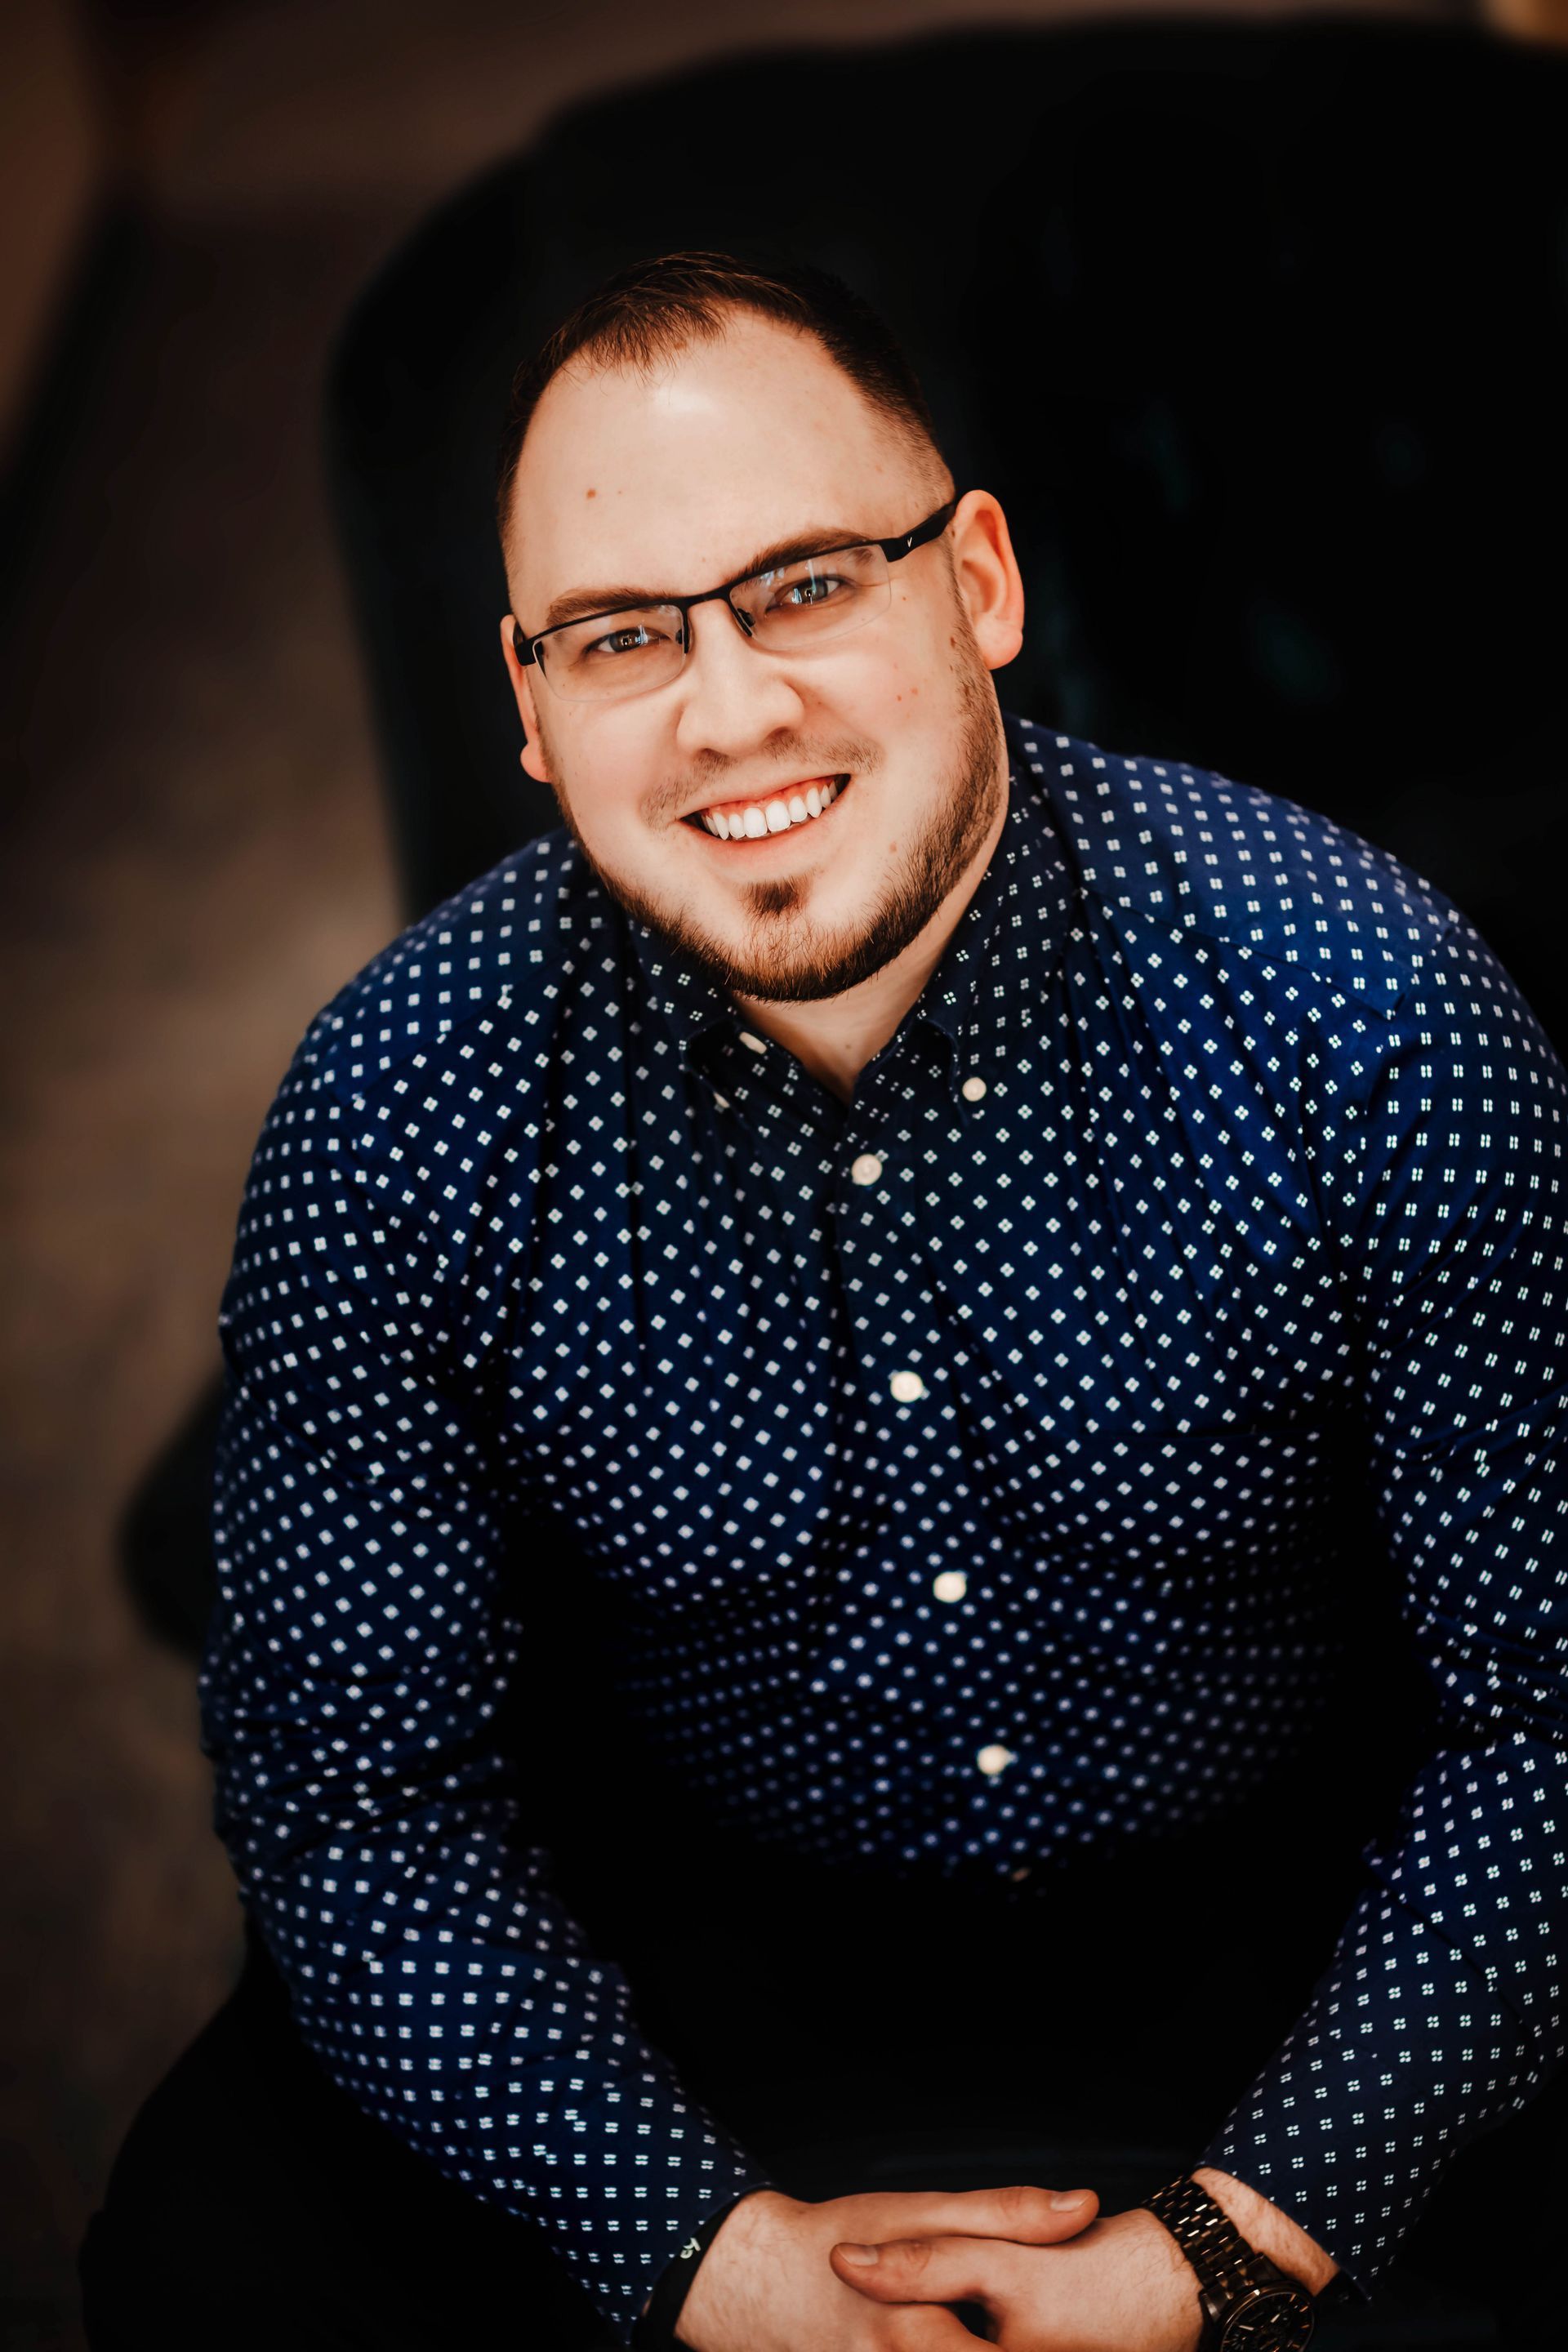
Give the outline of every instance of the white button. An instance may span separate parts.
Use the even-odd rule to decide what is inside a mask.
[[[980,1076],[972,1076],[962,1081],[961,1093],[963,1098],[972,1102],[981,1100],[987,1092],[986,1081]]]
[[[989,1777],[1000,1775],[1016,1759],[1014,1753],[1000,1744],[991,1744],[981,1749],[976,1759],[981,1771]]]
[[[924,1382],[917,1372],[910,1370],[896,1371],[891,1377],[889,1384],[893,1398],[901,1403],[912,1402],[926,1394]]]
[[[967,1590],[967,1577],[965,1572],[959,1570],[947,1570],[938,1574],[933,1580],[932,1590],[935,1597],[941,1601],[950,1603],[960,1601],[965,1597]]]
[[[753,1052],[759,1055],[764,1053],[767,1049],[765,1041],[749,1031],[743,1030],[739,1033],[742,1043]]]
[[[851,1164],[850,1174],[855,1184],[865,1186],[877,1182],[883,1173],[883,1162],[876,1154],[865,1153],[857,1157]]]

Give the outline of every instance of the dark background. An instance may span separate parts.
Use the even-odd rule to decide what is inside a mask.
[[[483,517],[496,404],[510,362],[613,259],[665,245],[760,236],[770,174],[835,130],[848,200],[818,173],[796,232],[881,300],[924,371],[960,479],[995,488],[1012,515],[1031,594],[1026,654],[999,683],[1009,705],[1121,750],[1202,761],[1343,816],[1418,865],[1477,917],[1568,1044],[1557,881],[1568,836],[1564,464],[1568,464],[1568,11],[1556,0],[1385,10],[1226,7],[1204,16],[906,0],[579,1],[172,0],[139,6],[41,0],[0,23],[0,2344],[75,2347],[74,2245],[132,2108],[230,1985],[239,1918],[196,1745],[193,1664],[125,1576],[126,1511],[216,1372],[215,1319],[245,1167],[269,1097],[309,1017],[407,918],[552,818],[515,765],[516,721],[494,646],[501,583]],[[1018,46],[987,59],[979,26]]]

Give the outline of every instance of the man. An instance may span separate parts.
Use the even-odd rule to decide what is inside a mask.
[[[222,1829],[297,2033],[363,2138],[333,2175],[405,2158],[406,2235],[437,2242],[460,2298],[468,2212],[524,2342],[680,2341],[698,2352],[959,2352],[966,2311],[1010,2352],[1305,2344],[1319,2296],[1373,2285],[1458,2146],[1530,2099],[1562,2052],[1553,1989],[1563,1924],[1563,1074],[1519,996],[1461,917],[1395,862],[1313,815],[1178,762],[1120,758],[1001,715],[990,677],[1019,650],[1024,598],[999,503],[950,478],[917,387],[877,322],[832,281],[677,255],[612,280],[518,381],[500,505],[513,607],[500,631],[533,776],[552,787],[565,824],[403,936],[318,1017],[278,1096],[253,1166],[222,1323],[231,1375],[216,1507],[221,1590],[203,1676]],[[777,2151],[971,2121],[1044,2125],[1058,2093],[1111,2134],[1208,2115],[1154,2205],[1104,2216],[1069,2180],[960,2196],[925,2188],[801,2196]],[[1421,1755],[1361,1739],[1373,1625],[1398,1606],[1436,1698]],[[268,2227],[257,2293],[286,2277],[300,2342],[404,2342],[318,2254],[306,2294],[293,2225]],[[525,2230],[588,2294],[542,2320],[512,2269]],[[550,1803],[598,1789],[552,1867],[539,1841]]]

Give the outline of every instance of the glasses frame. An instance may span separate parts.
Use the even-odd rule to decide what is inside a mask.
[[[731,601],[736,588],[767,574],[750,570],[708,590],[691,595],[649,598],[574,618],[533,635],[525,634],[514,619],[513,646],[520,665],[536,665],[548,684],[548,671],[538,649],[550,636],[595,622],[614,619],[623,613],[656,609],[679,611],[681,617],[682,667],[690,649],[689,612],[699,604],[722,600],[748,644],[754,634],[752,619]],[[858,538],[804,551],[793,562],[806,562],[859,547],[878,548],[889,565],[939,537],[951,521],[961,500],[955,497],[905,533],[889,539]]]

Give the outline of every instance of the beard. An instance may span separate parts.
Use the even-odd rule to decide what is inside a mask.
[[[680,951],[723,990],[764,1001],[801,1003],[834,997],[851,990],[892,961],[919,936],[963,877],[992,827],[1006,787],[998,757],[1004,741],[996,695],[973,639],[957,665],[959,726],[942,787],[921,831],[912,839],[863,917],[834,927],[819,923],[802,911],[811,881],[795,877],[748,883],[739,895],[749,924],[740,946],[731,950],[680,908],[663,903],[602,865],[583,839],[563,790],[555,793],[566,825],[598,879],[627,915]],[[873,762],[860,758],[819,762],[813,772],[865,772]]]

